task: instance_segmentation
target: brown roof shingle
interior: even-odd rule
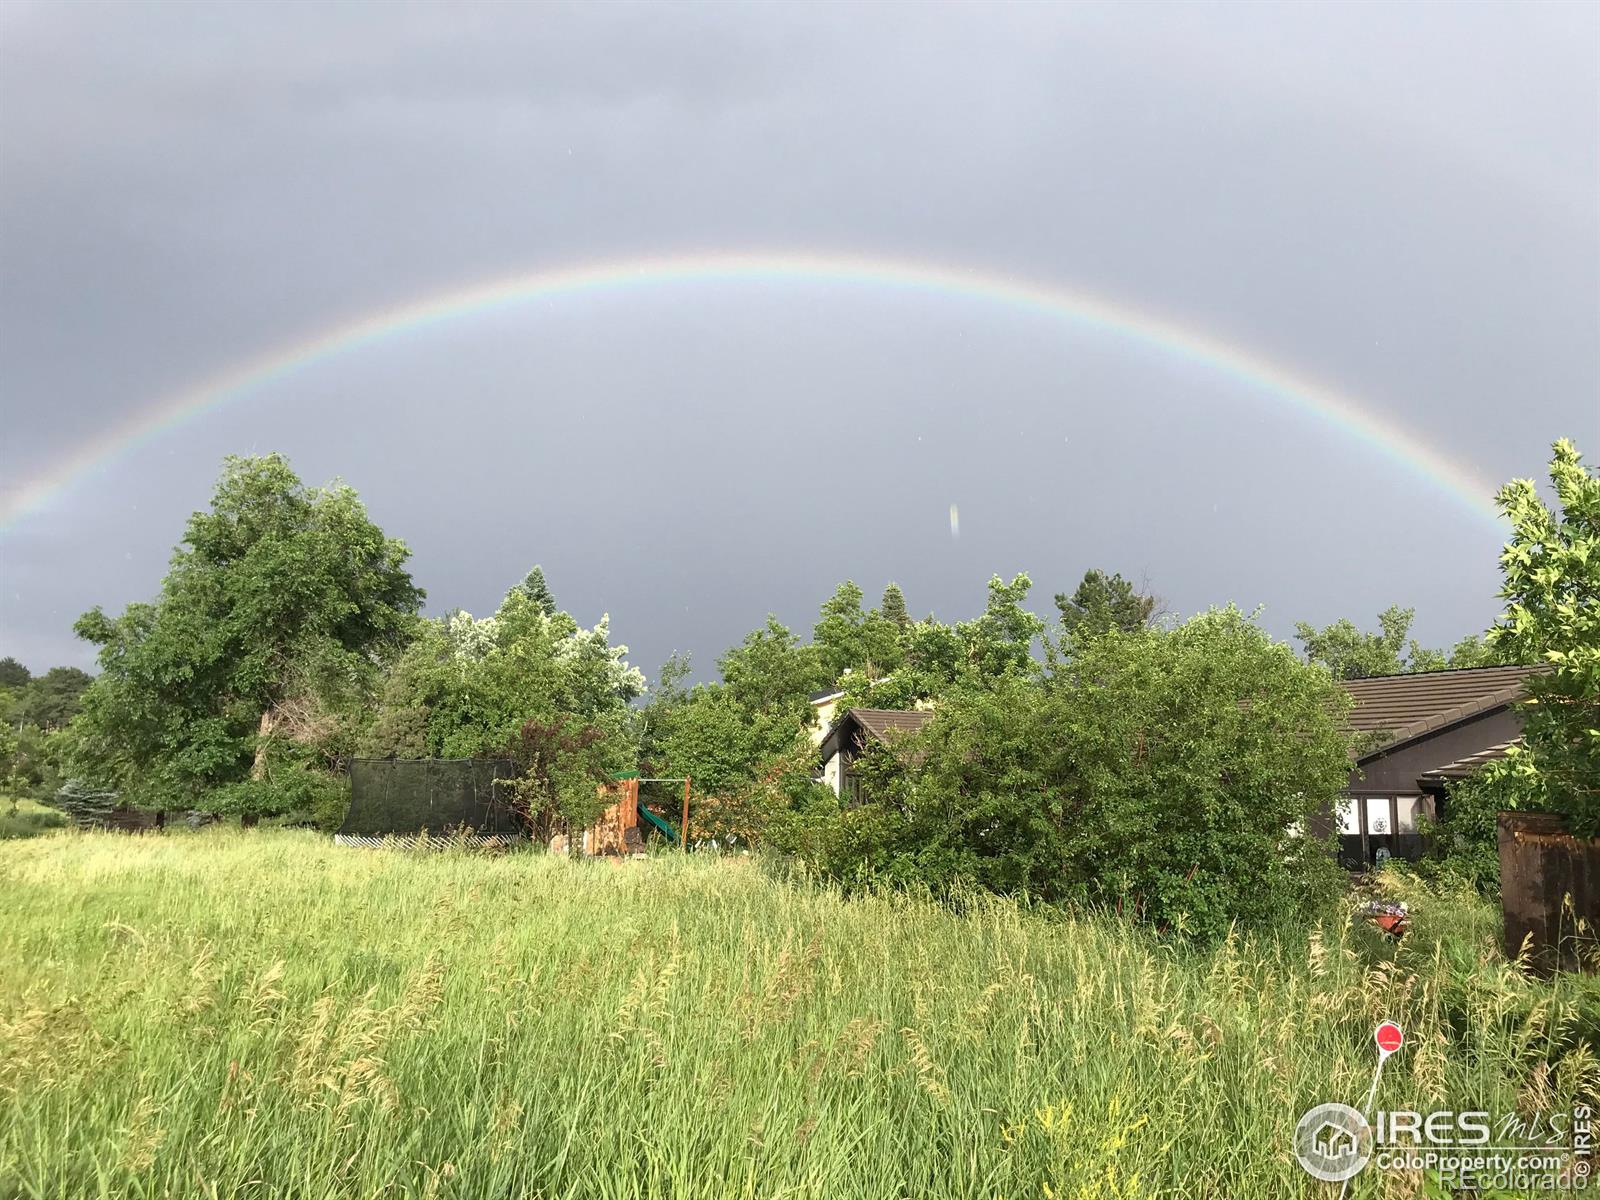
[[[824,761],[846,748],[846,734],[852,725],[859,726],[865,733],[884,745],[892,745],[901,738],[918,733],[934,715],[929,710],[890,710],[866,708],[851,708],[838,716],[824,738],[819,748]]]
[[[1538,666],[1498,666],[1406,674],[1342,681],[1342,685],[1356,703],[1348,717],[1350,727],[1359,732],[1382,735],[1379,743],[1363,752],[1363,759],[1431,732],[1483,714],[1525,697],[1527,676],[1544,669]]]
[[[861,708],[854,708],[849,711],[869,733],[887,745],[895,737],[919,732],[933,716],[932,711],[918,710],[892,710]]]

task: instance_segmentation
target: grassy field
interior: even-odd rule
[[[0,841],[35,836],[56,829],[65,827],[69,822],[64,813],[28,799],[0,796]]]
[[[1418,898],[1417,929],[1396,958],[1372,931],[1334,918],[1321,928],[1199,952],[1171,949],[1110,920],[1071,920],[976,898],[961,915],[915,899],[859,899],[776,881],[751,859],[574,863],[530,853],[501,857],[346,850],[310,833],[216,830],[145,838],[68,832],[0,845],[0,1194],[25,1196],[498,1197],[1278,1197],[1334,1195],[1295,1166],[1288,1150],[1299,1113],[1327,1099],[1359,1103],[1371,1078],[1373,1022],[1388,1015],[1407,1026],[1409,1044],[1387,1067],[1379,1102],[1396,1107],[1557,1108],[1600,1092],[1600,995],[1591,979],[1546,986],[1524,980],[1495,953],[1495,913],[1475,901]],[[1366,1172],[1351,1195],[1420,1195],[1418,1179]]]

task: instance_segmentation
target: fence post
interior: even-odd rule
[[[682,849],[685,854],[689,850],[689,810],[691,781],[689,777],[684,778],[684,790],[682,808],[682,816],[680,825]]]
[[[1569,833],[1564,822],[1553,814],[1505,811],[1498,815],[1498,848],[1501,873],[1501,893],[1506,957],[1515,959],[1527,940],[1532,969],[1545,976],[1560,970],[1584,970],[1600,959],[1600,838],[1580,839]]]

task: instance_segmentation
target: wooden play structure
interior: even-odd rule
[[[616,855],[625,856],[643,852],[646,832],[658,833],[681,848],[688,849],[690,778],[674,779],[643,778],[635,774],[624,776],[601,788],[601,794],[613,800],[593,825],[583,831],[581,846],[584,853],[593,856]],[[678,824],[674,827],[668,814],[657,812],[640,799],[640,784],[682,783],[682,801]]]

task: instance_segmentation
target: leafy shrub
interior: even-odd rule
[[[1497,894],[1500,885],[1497,818],[1500,811],[1522,807],[1528,799],[1515,778],[1496,771],[1479,771],[1449,787],[1442,818],[1433,820],[1423,817],[1420,822],[1430,848],[1428,855],[1416,864],[1417,874],[1445,885],[1469,886],[1485,894]]]
[[[1338,794],[1349,774],[1340,693],[1325,670],[1304,664],[1235,609],[1205,613],[1176,628],[1094,631],[1075,640],[1038,679],[1012,675],[948,694],[918,739],[862,758],[855,767],[873,801],[854,811],[827,814],[820,805],[794,815],[802,825],[781,839],[790,850],[805,845],[822,871],[835,879],[922,883],[945,891],[964,879],[992,891],[1110,907],[1167,928],[1211,939],[1236,922],[1265,926],[1313,911],[1339,889],[1330,844],[1302,831]]]
[[[202,806],[209,810],[250,819],[275,818],[290,824],[309,823],[328,832],[336,830],[343,821],[350,800],[350,784],[347,776],[336,775],[298,761],[274,765],[264,778],[240,781],[212,791]]]

